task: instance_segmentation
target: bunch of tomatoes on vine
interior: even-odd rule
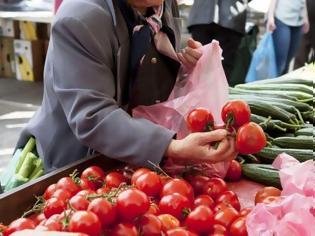
[[[225,125],[217,127],[214,123],[214,118],[212,114],[207,109],[203,108],[196,108],[189,112],[187,116],[186,121],[188,129],[192,132],[205,132],[214,130],[220,128],[224,128],[229,131],[231,136],[235,136],[237,151],[241,154],[247,155],[256,153],[266,146],[266,137],[264,132],[260,126],[253,122],[250,122],[251,113],[249,105],[245,101],[239,100],[231,100],[226,103],[223,107],[221,113],[221,117]]]

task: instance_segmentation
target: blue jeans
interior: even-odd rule
[[[279,19],[275,18],[276,29],[273,33],[273,38],[275,50],[276,62],[277,63],[278,75],[282,75],[288,71],[289,64],[292,59],[295,55],[300,45],[300,43],[302,36],[302,26],[295,27],[286,25],[281,21]]]

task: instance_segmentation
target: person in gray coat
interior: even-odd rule
[[[64,0],[54,20],[44,73],[44,94],[41,106],[22,133],[16,148],[23,147],[31,135],[35,137],[38,154],[42,158],[47,172],[88,156],[95,151],[113,159],[139,166],[150,166],[149,161],[159,164],[164,157],[200,161],[211,161],[215,162],[235,158],[236,153],[233,139],[227,137],[226,131],[220,130],[204,133],[194,133],[181,140],[176,140],[174,132],[144,119],[134,119],[127,113],[134,107],[141,104],[147,105],[166,100],[174,85],[179,63],[169,54],[161,53],[156,42],[156,37],[163,33],[165,41],[175,52],[180,41],[180,30],[177,5],[175,0],[114,0]],[[202,55],[198,50],[200,43],[189,39],[186,49],[178,55],[185,67],[193,67]],[[210,148],[209,142],[222,141],[217,149]]]

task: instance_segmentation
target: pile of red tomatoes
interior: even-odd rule
[[[189,176],[185,179],[173,178],[157,173],[145,168],[141,168],[131,172],[129,168],[125,168],[105,174],[103,170],[95,165],[84,170],[80,177],[63,177],[55,184],[49,185],[43,195],[43,201],[39,203],[23,218],[19,218],[7,226],[2,226],[3,236],[8,236],[14,232],[26,229],[32,229],[44,231],[56,231],[77,232],[83,235],[96,236],[106,235],[115,236],[134,236],[138,235],[147,236],[163,235],[172,236],[192,236],[196,235],[215,236],[247,236],[245,221],[250,209],[241,209],[239,199],[233,191],[228,190],[226,182],[219,178],[210,178],[202,176]]]

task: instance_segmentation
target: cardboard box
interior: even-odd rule
[[[48,32],[47,27],[48,29],[48,24],[42,23],[38,23],[26,21],[19,21],[20,36],[20,40],[21,39],[33,41],[31,40],[37,40],[41,39],[44,40],[48,39]]]
[[[16,21],[10,19],[6,19],[0,18],[0,36],[6,37],[17,38],[19,37],[19,23]]]
[[[16,77],[18,80],[31,81],[37,81],[42,80],[43,74],[44,63],[43,46],[43,41],[39,40],[35,41],[21,40],[14,40],[15,66],[16,64]]]
[[[60,178],[68,176],[75,170],[82,172],[86,168],[92,165],[99,165],[102,169],[110,171],[123,165],[119,162],[101,155],[97,155],[97,156],[86,158],[64,167],[56,170],[37,179],[29,183],[23,185],[15,189],[0,195],[0,223],[8,224],[15,219],[19,218],[24,212],[32,207],[36,200],[34,196],[38,196],[42,195],[47,187],[52,184],[57,182]],[[5,212],[5,214],[1,213]]]
[[[1,47],[0,54],[0,75],[5,78],[15,78],[16,74],[15,60],[14,55],[14,48],[13,43],[14,39],[12,38],[0,38],[0,49]]]

